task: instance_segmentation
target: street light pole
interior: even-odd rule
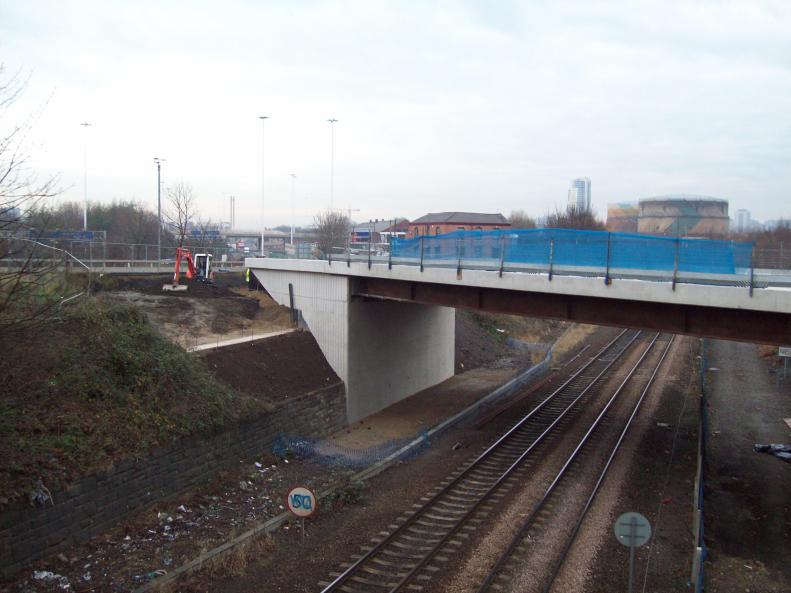
[[[331,118],[327,120],[331,125],[331,191],[330,210],[332,210],[334,206],[334,124],[339,120]]]
[[[83,230],[87,232],[87,210],[88,206],[87,173],[88,147],[88,142],[87,129],[91,124],[88,122],[84,122],[80,124],[84,130],[84,180],[84,211]]]
[[[165,160],[155,157],[154,161],[157,167],[157,207],[158,219],[157,242],[157,272],[161,264],[161,236],[162,226],[161,203],[161,162]]]
[[[295,228],[294,221],[294,212],[295,190],[295,183],[296,175],[292,173],[290,174],[291,180],[291,224],[290,243],[293,247],[294,241],[294,232]]]
[[[265,241],[264,211],[265,205],[265,190],[264,185],[265,163],[265,121],[269,116],[258,116],[262,124],[262,149],[261,154],[262,154],[261,177],[261,254],[260,252],[261,257],[265,257],[265,251],[264,247]]]

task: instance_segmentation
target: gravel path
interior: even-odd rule
[[[709,356],[711,438],[709,438],[706,506],[706,530],[710,556],[706,566],[707,590],[712,593],[737,591],[784,592],[791,590],[791,561],[788,554],[791,541],[791,465],[765,454],[754,453],[754,443],[791,443],[791,436],[783,418],[791,418],[791,386],[779,384],[777,375],[771,371],[770,360],[759,355],[759,347],[736,342],[712,341]]]

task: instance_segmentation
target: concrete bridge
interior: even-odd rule
[[[675,333],[774,344],[791,344],[791,291],[785,275],[775,275],[779,280],[775,285],[763,279],[760,283],[745,282],[741,275],[734,280],[704,274],[697,279],[688,275],[683,281],[632,272],[626,277],[608,271],[566,266],[563,270],[505,270],[495,262],[479,265],[477,269],[464,269],[456,265],[429,267],[403,260],[394,264],[392,259],[319,261],[248,258],[246,264],[273,298],[281,304],[298,308],[332,367],[346,384],[348,420],[354,421],[454,375],[454,324],[456,307],[493,312],[559,319],[577,322],[667,331]]]

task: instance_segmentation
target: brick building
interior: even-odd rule
[[[415,237],[423,235],[438,235],[463,230],[495,230],[511,226],[505,216],[499,213],[442,212],[443,213],[429,213],[409,223],[409,237]]]

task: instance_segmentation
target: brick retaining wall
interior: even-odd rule
[[[52,554],[97,535],[115,526],[119,520],[154,502],[183,492],[211,480],[219,471],[238,466],[240,460],[249,460],[268,450],[279,434],[325,435],[346,426],[345,388],[342,382],[322,389],[296,397],[278,406],[275,411],[209,436],[183,438],[172,445],[153,451],[147,458],[122,460],[106,472],[84,477],[65,490],[52,492],[55,505],[32,507],[23,503],[14,503],[0,513],[0,577],[8,578],[20,570],[24,564]]]

